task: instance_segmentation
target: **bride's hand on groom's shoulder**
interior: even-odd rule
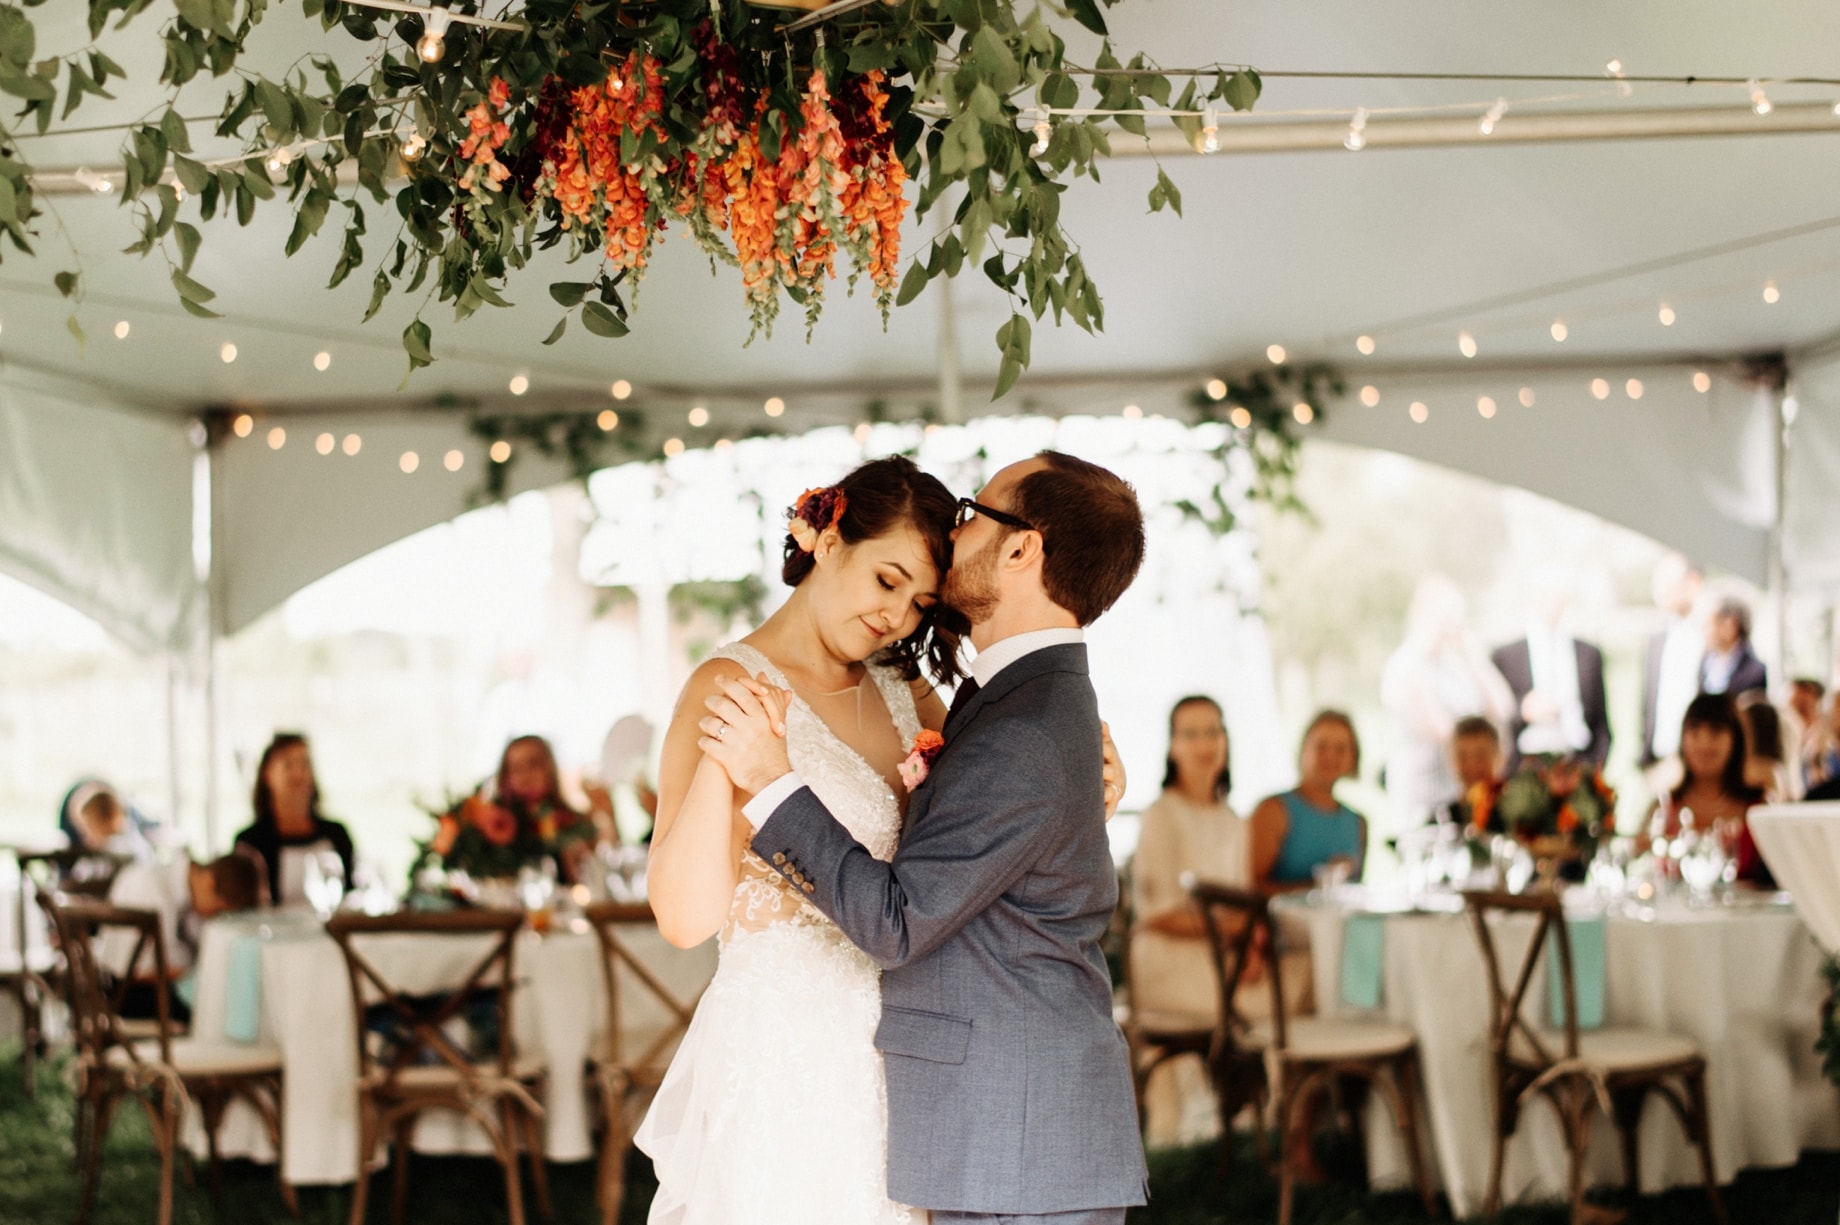
[[[786,712],[791,694],[771,684],[764,674],[756,678],[717,678],[718,693],[705,701],[709,714],[699,721],[698,748],[723,767],[736,787],[754,794],[791,771],[785,738]]]
[[[1102,722],[1102,744],[1103,762],[1102,775],[1106,821],[1110,821],[1115,814],[1124,795],[1127,780],[1123,762],[1110,733],[1109,724]]]

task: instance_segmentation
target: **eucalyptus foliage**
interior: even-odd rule
[[[712,51],[762,104],[760,143],[768,155],[802,131],[801,92],[815,69],[832,85],[881,71],[895,144],[922,217],[942,208],[953,213],[900,278],[898,302],[911,302],[931,279],[977,269],[1011,298],[1012,312],[995,337],[1004,357],[996,394],[1004,394],[1029,362],[1033,323],[1049,314],[1093,332],[1103,327],[1103,303],[1076,243],[1061,225],[1061,198],[1073,179],[1097,176],[1113,140],[1145,136],[1145,109],[1251,108],[1260,78],[1247,67],[1167,74],[1139,55],[1124,57],[1109,44],[1103,11],[1118,0],[911,0],[871,5],[790,34],[791,13],[738,0],[531,0],[508,13],[457,0],[452,11],[515,19],[526,28],[503,32],[454,23],[439,63],[415,55],[422,19],[326,0],[271,5],[265,0],[87,0],[91,38],[141,19],[159,23],[168,103],[129,125],[122,148],[123,204],[134,211],[139,236],[130,250],[166,259],[177,296],[191,314],[212,318],[214,292],[191,275],[204,221],[232,216],[242,225],[281,199],[294,215],[287,255],[331,224],[342,234],[330,285],[368,276],[371,318],[393,292],[421,297],[402,339],[412,370],[434,360],[425,307],[436,298],[462,316],[507,305],[516,273],[566,236],[554,201],[530,190],[558,96],[609,80],[610,67],[644,55],[660,64],[666,101],[658,129],[625,136],[621,160],[675,166],[704,134]],[[94,98],[108,99],[124,71],[95,44],[71,50],[38,47],[31,12],[45,0],[0,3],[0,90],[23,105],[0,121],[0,231],[27,255],[45,236],[44,202],[13,136],[23,130],[49,131]],[[256,24],[301,19],[367,50],[365,66],[348,80],[329,55],[316,55],[274,80],[241,63]],[[563,315],[552,342],[572,316],[596,336],[624,336],[630,287],[605,269],[549,288]],[[497,79],[509,86],[508,136],[497,156],[512,173],[504,190],[480,191],[468,178],[468,111],[486,102]],[[220,162],[195,156],[188,127],[170,101],[198,78],[218,78],[228,86],[215,134],[241,145],[244,155]],[[1091,65],[1071,62],[1060,31],[1070,20],[1104,40]],[[1054,115],[1044,147],[1037,149],[1036,108],[1090,108],[1120,115]],[[1147,205],[1180,212],[1180,191],[1160,170]],[[64,296],[81,297],[80,269],[63,266],[53,275]],[[1181,114],[1170,121],[1198,140],[1203,120]],[[565,249],[591,263],[599,252],[574,237]],[[405,163],[403,141],[419,135],[424,153]]]

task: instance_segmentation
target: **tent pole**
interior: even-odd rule
[[[215,547],[219,536],[217,488],[222,475],[219,438],[211,436],[202,459],[203,540],[198,543],[199,572],[206,594],[201,665],[203,685],[204,779],[205,836],[209,855],[216,856],[224,845],[220,839],[222,831],[220,793],[220,675],[218,663],[218,632],[223,616],[222,574]]]
[[[1786,393],[1787,369],[1779,365],[1775,378],[1765,385],[1772,411],[1775,496],[1773,518],[1769,535],[1768,589],[1773,611],[1774,640],[1766,662],[1780,692],[1786,692],[1788,652],[1788,621],[1789,576],[1786,561],[1786,544],[1789,436],[1795,414],[1795,400]]]

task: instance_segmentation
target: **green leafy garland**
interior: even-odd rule
[[[432,334],[421,313],[436,297],[463,318],[485,307],[508,307],[511,282],[544,247],[599,263],[592,277],[549,287],[564,314],[549,342],[576,316],[596,336],[625,335],[632,268],[609,259],[622,239],[644,244],[694,190],[697,169],[753,140],[756,164],[804,143],[831,185],[914,178],[918,215],[950,205],[953,219],[900,279],[897,302],[910,302],[931,279],[978,266],[1013,302],[996,340],[1004,356],[994,399],[1006,393],[1030,360],[1031,322],[1052,313],[1091,332],[1103,327],[1103,303],[1059,214],[1069,180],[1093,175],[1116,134],[1144,135],[1146,109],[1174,107],[1173,123],[1199,142],[1203,107],[1251,108],[1261,91],[1257,73],[1239,66],[1167,75],[1139,55],[1124,63],[1107,42],[1090,68],[1070,63],[1049,18],[1057,12],[1104,36],[1103,0],[1018,5],[1009,0],[911,0],[869,5],[792,33],[783,12],[736,0],[658,0],[624,3],[531,0],[515,14],[523,28],[491,31],[455,22],[437,63],[415,54],[424,19],[325,0],[301,0],[304,17],[373,49],[363,70],[350,80],[324,55],[273,80],[239,66],[253,28],[269,14],[268,0],[179,0],[161,30],[168,102],[131,124],[122,151],[122,204],[134,211],[140,235],[129,250],[165,259],[180,303],[195,316],[214,317],[214,291],[191,276],[202,231],[180,215],[193,199],[200,220],[232,215],[247,226],[258,208],[284,198],[295,219],[285,249],[291,256],[337,215],[343,235],[330,285],[371,270],[370,319],[393,292],[421,296],[402,340],[411,371],[434,361]],[[96,45],[41,58],[26,1],[0,4],[0,90],[24,102],[15,121],[0,120],[0,233],[29,255],[48,211],[8,122],[46,130],[126,74]],[[617,129],[617,164],[645,187],[640,219],[622,226],[607,194],[586,215],[565,215],[553,191],[558,149],[582,148],[580,91],[641,90],[652,118]],[[779,269],[769,293],[785,292],[815,321],[822,284],[803,265],[833,243],[886,254],[890,225],[837,235],[826,223],[841,205],[824,186],[807,205],[796,270]],[[187,123],[172,106],[182,86],[207,74],[231,85],[214,132],[244,149],[224,161],[195,158]],[[711,257],[742,263],[760,322],[759,277],[698,210],[682,219]],[[151,0],[87,0],[91,40],[142,15]],[[1160,169],[1148,205],[1180,211],[1180,190]],[[60,293],[82,300],[81,254],[54,275]],[[855,157],[882,140],[892,156],[867,169]],[[455,0],[452,12],[479,14],[479,0]],[[880,268],[877,284],[892,294],[892,269]],[[819,141],[818,122],[842,144]]]

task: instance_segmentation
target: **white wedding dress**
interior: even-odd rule
[[[872,1044],[881,1011],[880,970],[788,881],[748,852],[719,943],[719,967],[634,1141],[653,1161],[660,1185],[649,1215],[651,1225],[919,1225],[927,1214],[888,1201],[886,1193],[887,1109],[882,1057]],[[794,698],[786,721],[792,767],[852,835],[879,860],[893,857],[903,813],[886,778],[837,736],[803,698]],[[874,685],[904,747],[921,729],[911,691],[896,671],[870,665],[863,686]],[[790,689],[786,678],[757,650],[737,642],[715,653]]]

